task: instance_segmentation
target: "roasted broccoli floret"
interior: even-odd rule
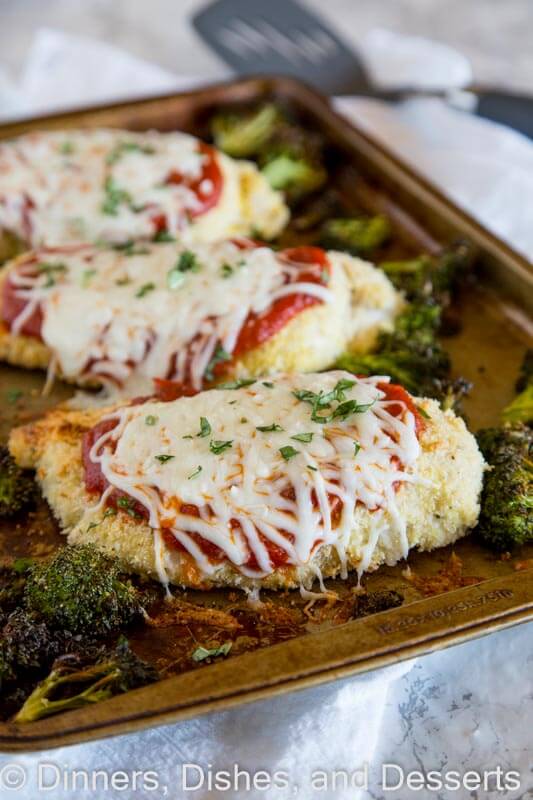
[[[505,551],[533,540],[533,430],[525,425],[517,424],[482,430],[477,435],[478,444],[491,469],[486,472],[481,501],[481,511],[477,531],[480,537],[488,544],[498,550]]]
[[[520,422],[528,424],[533,423],[533,349],[527,351],[523,361],[516,387],[518,394],[512,402],[503,410],[502,415],[503,419],[507,422]]]
[[[50,631],[46,623],[40,621],[32,614],[18,608],[10,614],[2,630],[0,646],[0,686],[3,690],[4,684],[19,678],[23,672],[36,671],[50,663],[61,651],[62,645]]]
[[[31,473],[20,469],[15,463],[6,447],[0,447],[0,517],[9,517],[29,506],[35,501],[36,493],[35,484]]]
[[[328,177],[323,164],[322,141],[320,137],[296,125],[287,122],[276,127],[276,131],[272,138],[263,146],[259,155],[259,163],[263,174],[273,188],[283,191],[291,204],[321,187]]]
[[[459,243],[447,249],[437,256],[421,255],[415,258],[405,260],[380,262],[379,266],[387,275],[395,287],[403,292],[408,300],[414,301],[426,298],[432,298],[434,302],[444,307],[449,303],[451,294],[459,282],[467,277],[470,273],[471,251],[465,244]]]
[[[215,144],[228,155],[238,158],[249,158],[258,155],[261,149],[273,135],[281,117],[279,109],[274,104],[268,104],[246,111],[242,110],[233,112],[221,111],[211,119],[211,130]]]
[[[0,619],[21,605],[23,597],[26,580],[26,576],[32,562],[28,559],[21,558],[14,561],[11,565],[0,567]]]
[[[355,255],[367,254],[376,249],[387,241],[391,234],[391,227],[387,218],[382,215],[370,216],[358,216],[342,218],[336,218],[326,221],[322,227],[321,236],[321,244],[328,249],[336,249],[346,251]]]
[[[96,660],[75,654],[60,657],[54,663],[50,673],[33,691],[15,717],[17,723],[28,723],[61,712],[97,703],[112,696],[147,684],[158,680],[159,676],[156,669],[136,656],[131,650],[126,639],[121,637],[115,649],[110,651],[101,651]]]
[[[52,628],[99,637],[117,630],[136,619],[142,612],[141,595],[124,574],[120,562],[101,553],[92,545],[66,546],[46,561],[34,565],[29,572],[24,594],[26,608],[42,617]]]
[[[360,375],[389,375],[394,382],[399,383],[410,392],[417,395],[432,397],[442,400],[447,389],[450,366],[449,358],[436,339],[436,334],[440,319],[440,308],[429,301],[410,305],[399,315],[395,323],[394,331],[382,334],[379,338],[377,352],[365,355],[349,353],[342,356],[337,363],[337,367]]]

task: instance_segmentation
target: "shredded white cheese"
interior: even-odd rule
[[[356,379],[347,372],[276,377],[275,381],[262,381],[234,390],[213,390],[169,403],[152,403],[122,408],[110,415],[118,425],[95,442],[89,458],[99,465],[110,486],[142,504],[148,510],[148,523],[154,530],[170,532],[206,577],[213,575],[218,566],[201,547],[202,540],[212,544],[246,577],[264,577],[275,570],[268,548],[274,546],[284,553],[287,565],[304,566],[323,545],[332,545],[345,566],[345,548],[354,526],[354,514],[359,503],[373,512],[374,529],[360,568],[364,570],[380,537],[399,536],[405,557],[408,550],[405,522],[398,510],[395,498],[398,483],[417,480],[416,463],[420,450],[413,415],[402,402],[400,415],[391,413],[391,403],[378,385],[389,378]],[[182,504],[198,507],[198,517],[182,510]],[[158,566],[162,564],[160,537],[156,541]]]
[[[10,281],[16,288],[16,297],[28,303],[11,325],[12,332],[18,333],[39,304],[43,314],[42,339],[52,352],[63,375],[78,381],[92,377],[121,389],[127,395],[153,392],[152,379],[156,377],[186,382],[199,391],[214,359],[227,360],[233,352],[243,326],[249,316],[267,311],[278,298],[293,294],[311,295],[322,303],[332,302],[333,294],[324,284],[298,280],[299,273],[314,271],[320,279],[321,265],[295,264],[266,247],[243,249],[227,240],[186,249],[178,244],[136,243],[129,251],[81,246],[64,251],[60,249],[37,252],[10,273]]]
[[[100,241],[122,242],[134,238],[153,236],[159,229],[157,218],[163,216],[169,233],[194,236],[195,229],[200,230],[203,241],[236,232],[248,233],[255,221],[248,219],[241,195],[241,173],[251,167],[232,160],[217,151],[213,151],[222,176],[222,193],[213,207],[203,212],[202,203],[216,187],[211,180],[201,179],[207,156],[199,151],[199,139],[184,133],[135,132],[107,129],[36,132],[0,144],[0,230],[9,230],[31,246],[54,245],[72,242]],[[264,195],[266,216],[274,215],[264,229],[271,227],[274,235],[286,220],[286,211],[281,198],[258,174],[254,192]],[[183,183],[172,180],[172,174],[184,176]],[[197,185],[200,197],[189,187]],[[259,217],[256,227],[263,228]]]

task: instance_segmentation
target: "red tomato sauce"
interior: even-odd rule
[[[198,217],[206,213],[218,203],[223,189],[223,175],[218,163],[218,157],[215,149],[207,144],[200,142],[197,149],[204,156],[201,174],[197,177],[192,178],[176,170],[171,170],[164,181],[168,185],[182,185],[194,193],[198,202],[198,207],[188,212],[191,218]],[[151,218],[156,234],[168,230],[168,222],[164,213],[158,212]]]
[[[16,296],[16,292],[20,290],[12,284],[9,275],[3,283],[1,301],[1,320],[10,328],[16,319],[25,308],[27,304],[27,300]],[[40,339],[43,321],[42,308],[38,304],[30,316],[24,323],[20,330],[20,334]]]
[[[98,463],[94,463],[90,458],[90,451],[99,438],[116,427],[118,420],[104,420],[85,433],[82,442],[82,457],[87,491],[101,496],[109,485]],[[388,409],[393,416],[400,416],[406,407],[414,415],[417,436],[426,425],[412,398],[404,388],[396,384],[381,383],[377,386],[386,396],[387,400],[392,401]],[[110,494],[106,505],[145,521],[148,517],[148,509],[123,492],[116,490]],[[227,559],[223,550],[197,533],[187,533],[212,563],[221,563]],[[190,396],[182,385],[172,381],[158,380],[156,384],[158,400],[171,401],[183,396]],[[288,552],[259,533],[259,537],[267,550],[272,567],[277,568],[287,564],[289,557]],[[328,492],[328,497],[333,527],[338,526],[344,504],[337,495]],[[162,533],[163,538],[168,547],[186,553],[186,548],[177,540],[169,529],[163,528]],[[200,512],[196,504],[182,504],[179,509],[181,514],[198,517]],[[259,565],[254,554],[251,550],[245,564],[249,569],[259,571]],[[295,493],[293,487],[289,487],[282,493],[287,499],[295,500]],[[230,524],[233,530],[240,528],[240,523],[235,519],[231,519]],[[312,500],[314,506],[318,507],[318,499],[313,491]],[[292,534],[282,531],[290,543],[294,538]],[[147,398],[138,398],[131,403],[138,404],[145,402]],[[396,457],[393,463],[400,469],[400,463]],[[124,509],[124,499],[129,502],[129,506]],[[395,489],[400,488],[401,482],[396,482]],[[111,443],[103,446],[112,447],[117,446]]]

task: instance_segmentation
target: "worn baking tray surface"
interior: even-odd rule
[[[298,593],[262,594],[262,599],[280,605],[305,624],[260,624],[236,594],[222,591],[178,593],[185,601],[222,609],[242,607],[243,636],[226,661],[198,667],[97,705],[23,726],[0,722],[0,748],[6,750],[37,749],[119,733],[191,716],[367,670],[474,637],[533,617],[533,547],[524,548],[508,559],[499,559],[470,537],[454,546],[429,554],[413,553],[408,557],[411,579],[405,576],[405,563],[392,568],[384,567],[363,579],[367,591],[395,590],[404,598],[402,606],[343,623],[343,614],[322,616],[320,602],[305,616]],[[498,422],[500,409],[512,398],[514,383],[526,345],[532,340],[528,314],[533,304],[531,268],[525,261],[477,225],[373,141],[335,115],[323,97],[289,79],[251,79],[183,95],[141,101],[0,127],[0,139],[37,128],[109,125],[137,129],[183,129],[205,136],[208,114],[221,104],[278,98],[310,125],[322,130],[330,144],[331,184],[341,192],[347,210],[385,211],[393,222],[396,236],[383,258],[417,255],[421,250],[435,252],[461,237],[470,240],[478,260],[478,282],[464,290],[456,308],[463,324],[459,334],[445,340],[456,371],[476,384],[464,406],[472,429]],[[42,397],[43,375],[0,365],[0,439],[4,442],[12,426],[29,420],[70,395],[72,390],[58,383],[48,397]],[[0,556],[45,555],[63,542],[44,502],[22,525],[0,524]],[[166,627],[143,627],[129,636],[135,651],[165,664],[179,661],[180,651],[194,643],[186,626],[177,624]],[[352,602],[356,579],[326,582],[341,596],[339,607]],[[302,235],[289,228],[283,243],[302,241]]]

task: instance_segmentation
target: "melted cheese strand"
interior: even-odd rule
[[[43,313],[42,339],[56,356],[60,370],[66,378],[81,380],[94,378],[123,389],[129,395],[151,393],[153,377],[169,378],[201,389],[206,371],[221,344],[226,358],[232,353],[248,315],[266,313],[279,298],[304,293],[324,303],[332,303],[335,295],[325,286],[306,281],[298,281],[298,273],[272,250],[265,247],[244,250],[229,240],[186,249],[176,244],[141,243],[139,254],[128,255],[111,248],[71,247],[67,259],[62,249],[44,251],[40,262],[38,252],[9,274],[16,298],[28,302],[12,324],[12,332],[19,332],[39,304]],[[313,271],[313,265],[306,265],[307,272]]]
[[[238,390],[214,390],[170,403],[153,403],[122,408],[105,418],[119,423],[95,442],[89,458],[99,465],[109,484],[147,507],[150,527],[168,529],[206,577],[215,574],[220,560],[211,561],[200,540],[215,546],[245,577],[261,578],[276,569],[269,547],[278,548],[284,555],[282,563],[298,567],[308,564],[313,554],[324,545],[332,545],[338,553],[343,573],[346,569],[346,546],[355,525],[356,508],[361,504],[372,512],[372,531],[361,558],[360,573],[369,565],[373,551],[382,537],[398,536],[407,555],[406,525],[396,503],[396,489],[399,483],[419,481],[415,469],[420,450],[413,415],[401,401],[392,401],[403,410],[395,417],[389,411],[391,404],[377,385],[383,378],[356,379],[347,373],[335,372],[321,374],[278,377],[270,390],[259,382]],[[371,407],[325,424],[314,421],[310,404],[294,397],[295,390],[331,393],[341,380],[343,384],[341,400]],[[211,431],[209,438],[195,436],[201,416],[208,418]],[[280,422],[284,431],[260,432],[258,428]],[[331,503],[336,496],[341,506],[334,522]],[[215,441],[230,442],[218,455],[213,449]],[[197,517],[181,510],[183,504],[198,508]],[[157,457],[161,452],[173,458],[161,464]],[[154,425],[146,426],[146,415],[157,417]]]

